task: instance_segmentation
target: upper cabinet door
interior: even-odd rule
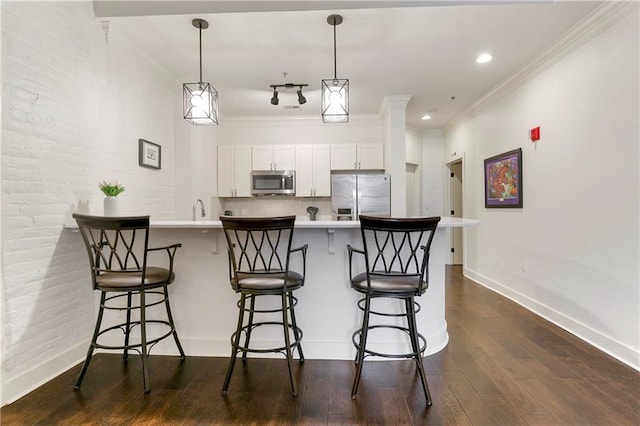
[[[235,188],[234,175],[234,146],[218,146],[217,150],[218,156],[217,178],[218,188],[218,197],[233,197]]]
[[[235,195],[237,197],[251,197],[251,146],[235,146],[234,167]]]
[[[353,170],[357,169],[357,146],[354,144],[331,144],[330,149],[331,154],[330,165],[332,170]]]
[[[273,148],[273,158],[274,170],[295,170],[296,166],[295,157],[295,153],[296,145],[274,145]]]
[[[314,168],[313,166],[314,178],[314,196],[323,197],[329,197],[331,193],[330,154],[330,147],[327,145],[315,145],[313,152]]]
[[[357,144],[358,158],[358,169],[367,170],[384,170],[384,148],[382,144]]]
[[[296,183],[296,197],[309,197],[313,196],[314,185],[313,178],[313,147],[310,145],[302,145],[296,147],[295,153],[296,171],[295,181]]]
[[[258,146],[254,144],[251,148],[251,158],[253,170],[273,170],[273,147],[269,145],[262,145]]]

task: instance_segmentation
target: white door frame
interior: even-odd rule
[[[457,163],[461,163],[462,169],[463,181],[461,190],[462,192],[461,196],[462,204],[460,210],[460,217],[464,217],[464,177],[466,176],[465,163],[465,151],[459,153],[455,152],[445,164],[446,168],[445,169],[446,173],[445,180],[446,184],[445,189],[446,194],[445,198],[446,202],[446,207],[445,211],[450,215],[450,213],[453,209],[454,202],[452,198],[451,183],[451,176],[453,164]],[[447,228],[447,237],[448,247],[455,247],[454,242],[453,228]],[[466,245],[465,242],[465,234],[462,228],[462,247],[458,248],[462,251],[462,262],[464,266],[466,254],[464,249]],[[449,250],[447,250],[447,264],[454,264],[454,254]]]

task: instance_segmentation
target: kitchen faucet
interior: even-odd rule
[[[197,199],[194,203],[193,205],[192,214],[192,220],[195,221],[196,219],[196,207],[199,202],[201,209],[201,217],[205,217],[205,215],[206,215],[203,201],[201,199]]]

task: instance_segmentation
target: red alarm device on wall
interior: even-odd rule
[[[530,140],[533,142],[538,141],[540,138],[540,126],[533,128],[530,131]]]

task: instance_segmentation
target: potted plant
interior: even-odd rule
[[[104,216],[119,216],[119,206],[117,196],[125,190],[124,186],[117,182],[108,182],[104,181],[98,184],[99,188],[103,193],[106,196],[104,200]]]

